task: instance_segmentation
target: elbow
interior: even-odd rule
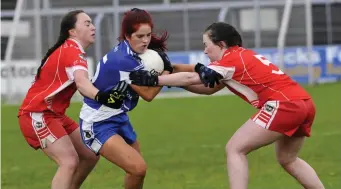
[[[144,98],[145,101],[150,102],[154,99],[152,98]]]
[[[211,95],[215,93],[214,91],[205,91],[204,95]]]
[[[141,96],[145,101],[150,102],[156,97],[152,95],[144,95],[142,96]]]

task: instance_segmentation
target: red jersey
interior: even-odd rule
[[[283,72],[276,66],[264,57],[255,53],[254,51],[240,47],[234,46],[236,47],[231,47],[224,52],[222,59],[211,63],[208,67],[220,73],[223,77],[222,81],[230,91],[237,95],[255,107],[259,108],[266,102],[270,100],[289,101],[303,99],[311,99],[310,95],[296,82]]]
[[[36,80],[30,88],[19,110],[19,116],[27,112],[42,112],[48,110],[58,114],[64,114],[71,101],[71,98],[77,90],[76,84],[74,82],[73,72],[80,69],[88,71],[87,62],[85,58],[85,52],[81,45],[75,39],[67,39],[64,43],[51,54],[41,69],[40,78]]]

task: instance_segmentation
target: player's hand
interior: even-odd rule
[[[157,51],[161,58],[162,58],[164,65],[164,69],[165,71],[169,71],[170,73],[170,75],[173,71],[173,68],[168,56],[165,52],[161,51]]]
[[[156,75],[152,75],[149,71],[145,70],[138,70],[136,71],[130,72],[130,73],[129,77],[133,84],[141,86],[157,86],[158,84],[158,76]]]
[[[128,85],[125,81],[120,81],[117,85],[108,91],[105,92],[99,91],[95,97],[95,100],[98,102],[111,108],[117,109],[121,108],[122,105],[126,96],[126,93]]]
[[[195,67],[195,73],[196,71],[199,75],[200,79],[205,86],[206,87],[214,88],[215,84],[219,85],[220,83],[220,81],[223,77],[217,72],[212,69],[209,68],[200,63],[197,63]]]

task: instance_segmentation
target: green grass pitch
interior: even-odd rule
[[[235,96],[212,96],[208,97],[168,99],[156,100],[150,103],[140,102],[139,106],[129,115],[138,135],[144,157],[148,165],[147,176],[145,180],[145,189],[227,189],[228,185],[225,162],[225,144],[239,126],[243,124],[256,110]],[[328,189],[341,189],[341,83],[335,83],[316,86],[307,88],[314,100],[317,107],[317,113],[315,123],[312,130],[312,136],[306,140],[300,155],[304,159],[314,167]],[[17,120],[17,106],[1,106],[1,165],[2,189],[48,189],[57,166],[40,151],[35,151],[29,147],[20,132]],[[301,188],[296,181],[284,172],[275,160],[274,147],[271,145],[248,155],[250,171],[250,189],[296,189]],[[102,158],[83,185],[82,189],[118,189],[122,188],[124,172],[118,168]],[[78,121],[78,115],[81,104],[72,104],[66,114]]]

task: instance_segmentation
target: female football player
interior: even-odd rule
[[[36,149],[41,149],[50,158],[58,164],[58,169],[52,181],[51,189],[78,189],[95,165],[98,159],[90,150],[86,148],[82,142],[80,135],[79,125],[64,114],[69,105],[72,97],[77,90],[83,95],[114,108],[120,106],[123,101],[115,98],[112,94],[122,94],[117,90],[111,90],[107,92],[103,92],[94,87],[88,78],[88,69],[87,62],[85,58],[85,50],[95,41],[95,28],[91,21],[90,17],[82,10],[75,10],[66,14],[61,22],[60,34],[58,40],[55,45],[48,50],[38,69],[35,81],[29,90],[19,110],[18,114],[20,127],[23,134],[29,145]]]
[[[227,167],[231,189],[246,189],[248,184],[248,167],[247,154],[257,149],[270,144],[275,143],[276,149],[276,157],[281,166],[305,188],[314,189],[324,189],[323,185],[313,168],[303,160],[298,157],[298,153],[303,145],[305,138],[310,136],[311,129],[315,115],[315,107],[312,98],[302,87],[263,56],[257,54],[251,50],[242,47],[242,40],[240,35],[232,25],[220,22],[209,25],[203,35],[204,52],[209,58],[211,62],[208,68],[200,64],[194,65],[174,65],[174,70],[178,73],[162,76],[153,76],[143,71],[139,71],[131,73],[130,78],[134,84],[152,86],[162,85],[175,86],[184,86],[185,89],[194,93],[203,94],[212,94],[220,90],[225,86],[231,91],[259,110],[235,132],[226,145],[227,163]],[[200,84],[202,81],[205,85]]]
[[[126,12],[121,25],[121,34],[119,40],[119,44],[116,46],[103,57],[98,65],[93,81],[94,86],[101,90],[105,91],[113,87],[127,91],[123,106],[116,108],[109,108],[100,104],[94,100],[86,97],[80,113],[80,122],[83,141],[94,153],[99,154],[104,157],[109,161],[123,169],[126,173],[124,184],[125,189],[139,189],[143,187],[143,183],[146,172],[146,164],[140,152],[140,147],[134,130],[129,120],[127,112],[133,110],[136,106],[140,96],[147,101],[151,101],[160,91],[162,87],[144,87],[133,85],[129,85],[124,81],[129,79],[129,72],[145,68],[140,60],[138,55],[144,53],[148,48],[157,50],[163,59],[165,70],[163,74],[167,74],[172,71],[172,68],[166,54],[163,53],[167,36],[166,32],[159,38],[153,34],[153,23],[150,14],[143,10],[135,8]]]

